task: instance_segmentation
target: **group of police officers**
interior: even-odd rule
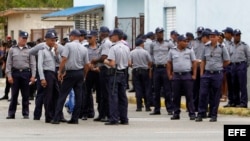
[[[20,31],[17,45],[11,47],[7,58],[6,67],[6,72],[8,81],[11,85],[11,101],[9,107],[7,119],[15,119],[19,89],[22,96],[22,114],[24,119],[29,119],[29,86],[36,82],[37,87],[37,91],[34,114],[34,120],[40,120],[42,113],[43,104],[45,111],[45,122],[55,124],[62,122],[66,122],[70,124],[78,124],[79,119],[86,120],[93,117],[95,121],[105,122],[105,125],[129,125],[128,112],[128,102],[126,92],[127,85],[128,67],[132,68],[132,78],[135,90],[137,107],[136,111],[141,111],[144,105],[146,111],[151,111],[151,106],[154,106],[154,111],[149,115],[161,115],[161,97],[165,97],[165,104],[168,115],[172,115],[171,120],[180,120],[180,111],[181,96],[185,95],[187,108],[190,119],[199,122],[204,118],[210,117],[210,122],[217,122],[217,113],[220,100],[223,78],[226,77],[228,86],[228,104],[224,107],[238,107],[247,108],[247,68],[250,62],[250,53],[249,46],[240,39],[241,35],[241,31],[237,29],[227,28],[221,32],[202,27],[197,27],[197,39],[188,38],[193,34],[180,35],[175,30],[171,32],[171,39],[164,41],[164,29],[160,27],[155,28],[155,33],[149,32],[144,36],[137,37],[135,42],[136,48],[131,50],[123,40],[124,32],[120,29],[116,28],[110,31],[108,27],[102,26],[99,31],[93,30],[88,33],[84,30],[72,30],[69,34],[70,41],[63,46],[57,42],[57,33],[52,29],[47,31],[45,38],[45,42],[38,44],[34,47],[30,48],[27,44],[28,33],[24,31]],[[73,88],[75,102],[70,121],[65,120],[63,112],[63,108],[68,95]],[[94,100],[92,95],[93,89],[96,91],[96,98],[98,115],[95,119]],[[225,36],[224,42],[219,42],[222,34]],[[96,43],[99,38],[100,42]]]

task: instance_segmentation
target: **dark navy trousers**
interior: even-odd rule
[[[104,66],[102,67],[100,67],[100,95],[101,93],[100,100],[100,106],[97,106],[101,108],[98,108],[99,116],[101,118],[109,117],[109,99],[110,87],[109,82],[110,84],[110,76],[108,74],[108,68]]]
[[[54,116],[56,104],[59,94],[59,89],[56,73],[52,71],[46,71],[45,69],[44,73],[47,84],[47,85],[44,89],[44,100],[45,115],[45,119],[48,121],[52,120],[53,116]]]
[[[14,82],[11,87],[11,99],[9,107],[8,114],[10,116],[15,116],[17,105],[18,98],[19,92],[19,90],[21,90],[22,100],[22,115],[25,116],[29,116],[29,95],[30,91],[29,84],[31,76],[31,72],[29,71],[23,71],[15,70],[17,71],[13,71],[12,74],[13,80]]]
[[[66,75],[64,77],[61,85],[60,92],[56,107],[55,115],[53,119],[55,121],[59,121],[61,117],[62,111],[67,97],[72,88],[74,88],[73,89],[75,93],[75,106],[72,115],[71,120],[73,120],[77,121],[79,117],[81,107],[82,103],[82,95],[83,77],[84,79],[83,70],[81,69],[79,70],[70,70],[66,71]]]
[[[227,81],[228,93],[228,101],[229,99],[228,103],[231,104],[235,104],[235,105],[239,104],[239,98],[236,98],[234,95],[234,88],[235,86],[233,85],[232,76],[232,64],[231,64],[225,67],[227,68],[225,68]]]
[[[197,70],[196,79],[194,80],[193,89],[193,93],[194,101],[193,99],[194,103],[195,110],[197,113],[198,109],[199,101],[200,85],[200,68],[198,65]]]
[[[248,99],[247,84],[247,63],[245,62],[237,64],[232,64],[232,83],[234,87],[234,96],[235,104],[240,104],[247,107],[248,103]]]
[[[205,73],[201,76],[200,85],[200,94],[198,112],[198,116],[202,116],[206,115],[208,104],[209,102],[210,114],[210,115],[212,118],[216,118],[220,101],[221,93],[221,89],[223,76],[223,72],[221,71],[215,73],[211,73],[207,71],[205,71]]]
[[[154,112],[160,112],[161,103],[161,88],[163,87],[166,109],[169,112],[173,112],[173,97],[171,87],[171,83],[167,76],[166,68],[165,67],[161,68],[156,68],[155,66],[153,74],[154,89],[155,93],[154,100],[154,105],[155,107]]]
[[[181,101],[181,97],[184,92],[186,98],[186,102],[189,113],[189,116],[195,116],[195,111],[193,99],[193,83],[192,76],[191,72],[186,72],[188,73],[184,73],[180,74],[176,73],[173,75],[172,87],[173,93],[174,113],[174,115],[179,115],[181,111],[180,109]]]
[[[100,102],[100,93],[99,76],[99,72],[89,71],[86,77],[86,82],[85,80],[86,86],[86,92],[88,92],[84,95],[83,96],[83,106],[82,113],[83,111],[83,116],[87,116],[94,117],[95,113],[94,106],[94,102],[92,93],[94,88],[95,88],[96,92],[96,101],[98,104],[99,105]],[[100,107],[98,105],[98,108]]]
[[[149,102],[151,97],[150,96],[149,89],[150,85],[149,80],[150,82],[149,75],[149,70],[147,69],[142,69],[134,68],[132,71],[133,82],[136,94],[136,97],[137,109],[141,109],[142,107],[142,99],[144,99],[144,103],[146,107],[146,108],[150,108],[150,102]]]
[[[127,76],[124,70],[124,73],[117,73],[113,75],[110,76],[110,84],[111,92],[109,96],[109,105],[110,115],[109,122],[116,123],[120,122],[118,121],[124,122],[128,122],[128,115],[127,117],[128,109],[128,101],[126,93],[126,89],[127,85],[126,78]]]

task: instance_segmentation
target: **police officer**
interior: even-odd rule
[[[83,29],[78,30],[80,31],[81,35],[79,39],[80,43],[84,46],[89,44],[86,36],[87,36],[87,31]]]
[[[161,96],[160,91],[163,86],[163,91],[164,95],[166,108],[169,115],[172,115],[173,110],[172,93],[170,81],[168,78],[167,73],[167,68],[166,70],[167,64],[167,55],[171,47],[172,49],[173,45],[173,44],[169,42],[163,40],[163,35],[164,29],[160,27],[157,27],[155,31],[156,37],[156,41],[153,42],[150,47],[150,54],[151,54],[154,65],[153,66],[153,79],[155,95],[154,100],[154,111],[149,115],[159,115],[161,114],[160,109],[161,105],[160,100]]]
[[[86,48],[83,48],[79,41],[79,38],[81,34],[78,30],[72,30],[69,35],[71,42],[66,44],[61,55],[62,57],[58,73],[58,80],[62,82],[60,92],[60,96],[57,102],[55,114],[52,121],[50,122],[53,124],[59,124],[60,122],[60,115],[62,112],[63,107],[66,99],[72,87],[75,93],[75,106],[71,118],[68,122],[70,124],[78,124],[78,120],[80,112],[82,101],[82,92],[83,80],[85,76],[83,72],[87,73],[89,64],[88,52]],[[65,72],[63,71],[65,68]]]
[[[196,73],[196,79],[194,80],[193,89],[193,93],[194,101],[195,111],[198,111],[199,94],[200,88],[200,69],[201,57],[201,53],[204,47],[204,45],[201,40],[201,36],[203,31],[205,30],[204,27],[201,26],[197,28],[196,32],[197,36],[192,45],[193,50],[194,50],[197,61],[197,72],[199,73]]]
[[[225,108],[230,107],[235,107],[237,103],[236,102],[234,95],[234,87],[235,87],[232,83],[232,64],[230,63],[229,65],[225,67],[226,75],[226,77],[225,75],[227,81],[228,99],[228,103],[225,105],[224,106]],[[227,47],[228,52],[230,52],[231,46],[235,45],[233,43],[233,37],[234,35],[233,30],[234,32],[233,28],[229,27],[227,27],[223,30],[222,30],[224,33],[225,39],[224,41],[226,49]]]
[[[112,45],[112,43],[109,38],[109,33],[110,31],[108,27],[104,26],[101,26],[99,30],[99,38],[101,42],[100,46],[99,47],[99,58],[93,58],[91,61],[92,64],[99,64],[100,74],[100,92],[101,90],[100,102],[98,105],[98,109],[99,115],[93,120],[96,121],[100,121],[104,122],[108,121],[109,115],[109,93],[110,89],[109,84],[109,77],[108,72],[110,67],[109,66],[104,64],[104,60],[108,57],[109,50]]]
[[[57,99],[58,94],[59,96],[59,89],[56,73],[56,62],[57,60],[59,64],[59,58],[55,58],[57,57],[55,53],[52,52],[53,47],[56,45],[56,40],[57,36],[52,32],[47,32],[45,36],[46,40],[46,45],[47,45],[45,49],[39,51],[38,54],[38,69],[39,77],[41,82],[40,83],[41,87],[43,87],[44,98],[45,116],[45,121],[46,123],[50,123],[54,115],[55,110],[55,106]]]
[[[150,31],[150,33],[149,31],[146,35],[146,39],[144,43],[144,49],[148,51],[150,54],[150,47],[153,41],[155,41],[155,35],[154,33]],[[149,89],[148,87],[149,91],[149,95],[148,95],[149,97],[147,102],[152,106],[154,105],[154,97],[153,99],[154,91],[153,77],[151,74],[151,77],[149,79]],[[152,66],[151,71],[153,71],[153,67]],[[152,56],[151,57],[152,59]]]
[[[149,91],[150,83],[150,76],[152,69],[152,60],[150,54],[145,50],[144,49],[144,40],[139,38],[140,39],[137,39],[135,43],[136,47],[133,51],[130,52],[130,57],[132,68],[133,81],[135,89],[136,95],[136,99],[137,107],[136,111],[142,111],[142,99],[144,99],[144,103],[146,108],[146,111],[151,111],[150,106],[150,101],[151,99]]]
[[[36,63],[35,56],[29,55],[29,48],[26,43],[27,43],[28,33],[24,31],[20,31],[19,33],[18,44],[10,48],[8,58],[7,56],[6,69],[6,75],[7,73],[9,83],[12,85],[11,88],[12,96],[11,101],[9,107],[7,119],[14,119],[16,111],[18,95],[19,94],[19,90],[21,90],[22,100],[22,114],[24,119],[28,119],[29,117],[29,83],[32,83],[31,84],[35,82],[36,68]]]
[[[36,84],[37,88],[37,92],[35,102],[35,106],[33,116],[34,114],[34,120],[40,120],[41,116],[42,116],[42,112],[44,101],[44,87],[42,87],[40,77],[37,69],[36,79],[37,79]],[[50,39],[48,39],[48,40],[44,42],[42,42],[38,44],[29,50],[29,54],[37,56],[39,51],[48,49],[48,45],[52,45],[52,43]],[[58,44],[55,41],[55,44],[51,50],[51,52],[57,56],[56,58],[55,56],[55,71],[57,77],[58,66],[59,67],[60,54],[62,53],[63,47],[62,45]],[[52,33],[57,37],[57,34],[55,30],[54,29],[50,29],[45,33],[48,34],[48,35]],[[56,101],[52,101],[55,103],[53,104],[56,104],[59,94],[57,93],[55,93],[53,99]],[[64,117],[63,113],[61,113],[61,117],[60,121],[63,122],[67,122],[67,121]],[[45,119],[45,122],[48,123],[50,122],[51,118],[48,118],[48,120]],[[59,86],[60,89],[60,84],[56,76],[58,86]],[[47,41],[49,42],[47,44]],[[56,39],[57,41],[57,38]],[[38,62],[38,59],[37,60]],[[55,105],[54,106],[55,108]]]
[[[83,112],[82,120],[87,120],[87,118],[93,118],[95,114],[93,99],[93,96],[92,94],[94,87],[96,91],[96,100],[98,104],[98,108],[99,107],[100,99],[100,94],[99,75],[99,66],[98,68],[97,64],[90,64],[90,67],[86,77],[85,84],[86,82],[86,91],[87,93],[83,95]],[[97,41],[98,33],[96,30],[92,30],[87,36],[87,38],[89,45],[86,46],[88,51],[89,60],[99,58],[99,49],[96,42]]]
[[[170,33],[170,37],[169,42],[173,44],[173,46],[177,46],[177,38],[179,35],[177,31],[176,30],[172,30]]]
[[[248,104],[247,82],[247,69],[250,63],[250,51],[249,47],[245,42],[241,41],[241,32],[239,29],[235,29],[234,32],[234,43],[230,50],[230,54],[232,65],[232,83],[234,87],[234,91],[233,92],[235,100],[236,107],[245,108],[247,108]]]
[[[167,65],[168,75],[169,79],[172,80],[173,99],[174,107],[174,113],[172,117],[171,116],[171,120],[179,120],[180,118],[180,114],[181,110],[180,109],[181,101],[181,97],[183,93],[185,94],[186,98],[187,108],[188,108],[190,120],[195,120],[195,112],[193,100],[193,93],[191,88],[193,87],[193,80],[195,79],[196,75],[196,60],[194,52],[191,47],[187,48],[188,42],[188,41],[183,35],[179,35],[177,39],[177,47],[170,49],[168,56],[168,67]],[[191,71],[193,72],[191,75]]]
[[[129,123],[127,114],[128,112],[128,102],[126,94],[126,69],[130,63],[129,58],[130,49],[125,45],[123,43],[121,40],[123,36],[123,31],[119,29],[114,29],[110,34],[111,41],[116,44],[111,47],[109,51],[108,57],[109,58],[105,59],[104,63],[112,67],[114,71],[112,76],[111,74],[110,79],[110,84],[111,92],[109,96],[109,105],[110,115],[109,122],[105,123],[105,125],[116,125],[120,120],[120,124],[126,125]]]
[[[212,43],[206,44],[201,57],[202,60],[200,68],[201,69],[200,74],[201,78],[199,106],[198,109],[198,115],[196,119],[197,123],[198,122],[202,121],[202,118],[205,113],[206,115],[208,98],[209,96],[210,106],[210,115],[211,117],[210,122],[216,122],[217,120],[217,115],[220,99],[220,95],[223,76],[222,68],[226,66],[230,63],[229,59],[229,55],[226,48],[218,43],[218,37],[219,33],[217,30],[215,30],[211,32],[210,33],[209,37]]]

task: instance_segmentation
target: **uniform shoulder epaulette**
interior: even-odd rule
[[[192,49],[192,46],[187,46],[188,49]]]
[[[221,48],[223,48],[225,46],[222,44],[217,45]]]
[[[84,45],[84,47],[89,48],[89,45]]]
[[[117,44],[112,44],[111,47],[116,45]]]
[[[210,44],[206,44],[203,46],[208,47],[212,44],[208,43]]]
[[[244,45],[248,45],[244,42],[240,42]]]
[[[169,40],[165,39],[164,42],[169,42]]]

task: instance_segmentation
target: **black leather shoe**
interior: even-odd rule
[[[49,119],[45,119],[45,123],[51,123],[51,120]]]
[[[96,117],[98,118],[93,119],[93,121],[101,121],[102,118],[100,117]]]
[[[118,124],[125,125],[129,125],[129,122],[127,121],[120,121],[120,123]]]
[[[59,122],[67,122],[69,121],[64,118],[63,118],[59,120],[61,121]]]
[[[196,119],[195,116],[190,116],[190,120],[195,120]]]
[[[247,108],[247,106],[242,104],[238,105],[235,106],[238,108]]]
[[[147,112],[152,111],[151,108],[146,108],[145,112],[146,111]]]
[[[7,116],[6,119],[15,119],[15,116]]]
[[[80,119],[84,120],[87,120],[87,116],[84,116]]]
[[[89,118],[94,118],[95,114],[90,114],[86,117]]]
[[[222,106],[225,108],[231,107],[235,107],[237,105],[233,104],[227,103],[229,104]]]
[[[78,124],[78,120],[70,120],[66,123],[71,124]]]
[[[215,118],[212,118],[208,121],[212,122],[216,122],[217,120],[217,118],[213,117]]]
[[[198,116],[195,120],[197,122],[201,122],[202,121],[202,117]]]
[[[148,115],[161,115],[161,113],[159,112],[153,112]]]
[[[36,117],[34,117],[33,120],[40,120],[40,118]]]
[[[104,123],[104,125],[118,125],[118,123],[116,122],[108,122]]]
[[[173,112],[168,112],[168,115],[173,115]]]
[[[51,120],[51,122],[49,123],[54,124],[60,124],[60,122],[55,120]]]
[[[180,118],[180,116],[178,115],[173,115],[171,118],[171,120],[179,120]]]
[[[102,118],[101,121],[102,122],[109,122],[109,121],[108,117],[104,117],[106,118]]]
[[[8,97],[6,96],[2,96],[4,97],[0,98],[0,100],[8,100]]]
[[[23,119],[29,119],[29,116],[23,116]]]
[[[136,111],[139,112],[143,110],[141,108],[137,108]]]

